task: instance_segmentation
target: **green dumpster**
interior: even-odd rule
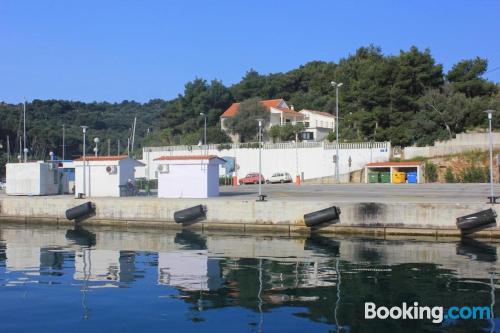
[[[379,172],[370,172],[368,175],[369,183],[378,183],[379,181]]]
[[[391,181],[390,172],[380,172],[380,183],[391,183]]]

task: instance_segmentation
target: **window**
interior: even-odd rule
[[[285,123],[289,123],[292,121],[289,119],[285,119]]]
[[[307,128],[309,128],[309,122],[304,122],[304,126]]]
[[[301,134],[302,140],[314,140],[314,133],[312,132],[302,132]]]

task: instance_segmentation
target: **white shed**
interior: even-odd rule
[[[158,198],[205,198],[219,196],[219,165],[225,163],[225,160],[213,155],[193,155],[191,156],[165,156],[155,159],[157,163],[158,177]]]
[[[75,197],[82,193],[87,197],[118,197],[127,195],[125,190],[129,181],[134,182],[135,176],[135,168],[139,166],[143,166],[143,163],[133,159],[126,155],[120,156],[89,156],[85,157],[86,171],[84,175],[84,162],[82,157],[74,161],[75,173]]]
[[[63,183],[67,182],[67,178],[63,173],[58,170],[57,166],[53,163],[48,163],[41,161],[36,162],[16,163],[8,163],[6,166],[6,181],[7,185],[6,192],[9,195],[47,195],[62,194],[64,189],[68,187]]]

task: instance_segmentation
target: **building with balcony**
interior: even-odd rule
[[[303,141],[323,141],[335,128],[335,117],[330,113],[305,109],[299,112],[295,111],[293,105],[289,106],[284,99],[262,100],[261,102],[262,105],[267,108],[270,113],[270,120],[265,129],[266,130],[273,126],[283,126],[289,124],[294,125],[298,123],[303,123],[305,128],[300,135]],[[237,114],[240,103],[234,103],[220,116],[221,124],[221,129],[227,133],[231,137],[232,141],[236,143],[240,142],[239,135],[231,133],[227,126],[227,121]]]

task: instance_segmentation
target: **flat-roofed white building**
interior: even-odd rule
[[[118,197],[127,195],[127,187],[130,182],[134,183],[135,175],[135,167],[144,166],[144,164],[125,155],[119,156],[85,156],[86,171],[84,175],[84,162],[82,157],[74,161],[75,173],[75,197],[81,193],[88,197]]]
[[[192,155],[188,156],[163,156],[156,159],[158,175],[158,198],[204,198],[219,196],[219,165],[224,164],[225,160],[214,155]]]
[[[305,109],[298,112],[303,115],[304,130],[301,134],[302,140],[309,141],[321,141],[325,140],[328,134],[335,131],[335,116],[329,113],[320,111],[310,110]]]
[[[56,164],[50,162],[36,161],[37,162],[15,163],[7,163],[6,168],[6,178],[7,182],[6,187],[6,193],[9,195],[47,195],[62,194],[67,186],[68,179],[63,173],[59,171]]]

